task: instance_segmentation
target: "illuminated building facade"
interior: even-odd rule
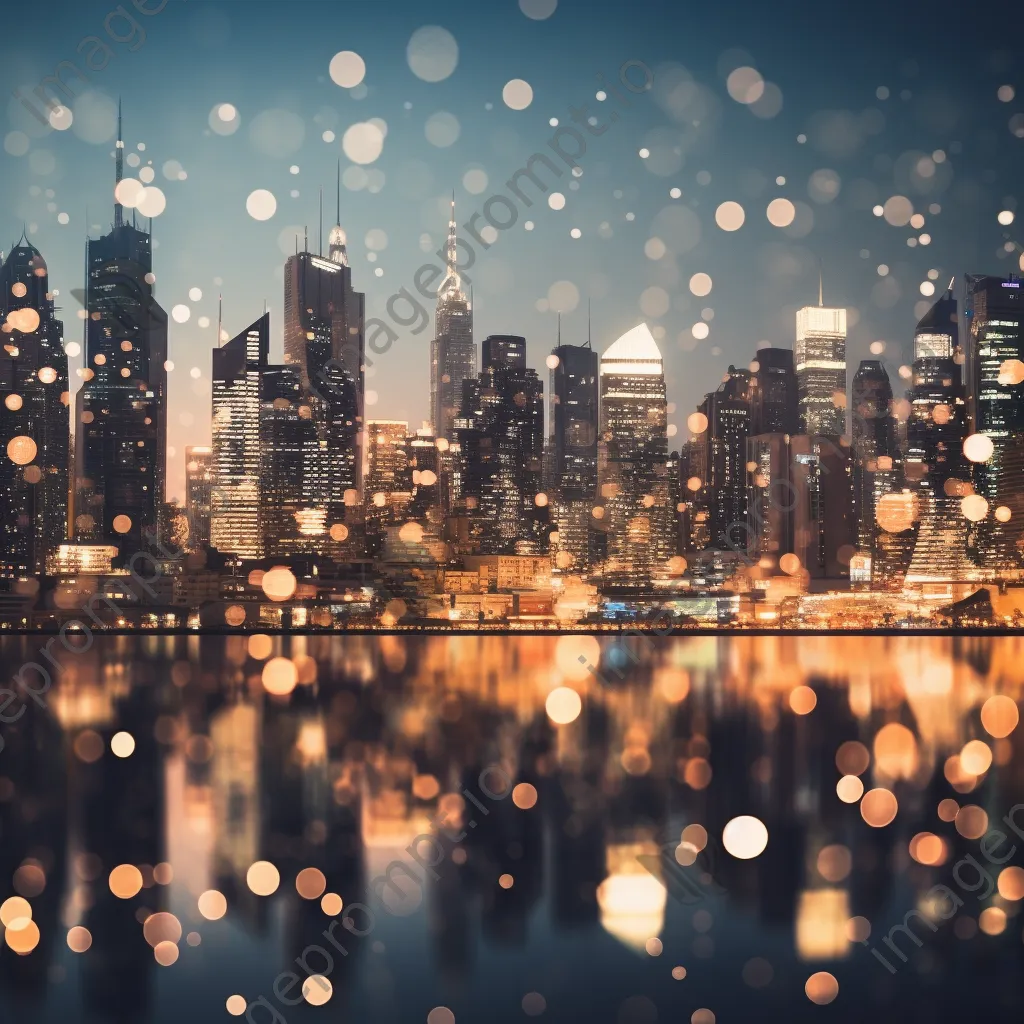
[[[0,268],[0,442],[0,586],[20,576],[44,573],[47,559],[67,539],[68,521],[69,393],[67,359],[63,347],[63,325],[56,317],[45,261],[23,234]]]
[[[675,512],[668,508],[669,492],[667,477],[667,406],[664,364],[659,348],[646,324],[641,324],[620,337],[600,357],[600,501],[608,531],[607,577],[627,585],[645,586],[674,552],[673,527]]]
[[[429,423],[426,423],[407,439],[408,464],[412,483],[412,499],[409,509],[409,515],[414,518],[428,518],[435,526],[440,527],[443,520],[441,486],[441,453],[438,448],[437,440]]]
[[[262,369],[260,383],[259,446],[260,462],[259,484],[260,526],[264,556],[284,556],[306,552],[311,554],[324,541],[327,530],[325,505],[320,501],[318,466],[320,451],[319,436],[310,405],[303,395],[299,371],[294,365],[272,366]]]
[[[369,420],[367,426],[368,458],[368,470],[364,484],[366,533],[368,552],[373,555],[379,552],[387,527],[400,523],[412,496],[408,422],[395,420]]]
[[[340,225],[340,187],[339,183],[338,222],[329,234],[329,257],[303,250],[289,257],[285,265],[284,308],[284,362],[299,369],[303,403],[308,404],[318,435],[320,453],[316,470],[317,504],[323,507],[327,523],[343,522],[345,515],[345,492],[359,488],[363,471],[361,447],[364,411],[365,295],[354,290],[343,230]]]
[[[189,525],[189,550],[198,551],[209,546],[213,482],[214,478],[213,465],[213,449],[207,446],[187,446],[185,450],[186,476],[185,480],[186,498],[186,509]]]
[[[124,222],[122,205],[116,202],[114,224],[109,234],[87,242],[85,381],[76,398],[76,472],[75,535],[80,540],[117,544],[124,559],[147,548],[147,534],[156,530],[165,488],[167,377],[167,315],[155,300],[150,234]],[[119,184],[123,174],[123,148],[119,120],[116,148],[116,179]]]
[[[1024,489],[1024,481],[1013,482],[1011,474],[1003,474],[1003,466],[1019,447],[1024,433],[1024,390],[1012,369],[1024,356],[1024,288],[1018,276],[1011,273],[1007,278],[969,275],[966,280],[965,321],[968,331],[966,356],[969,432],[987,435],[993,443],[993,453],[986,462],[973,464],[974,489],[989,502],[990,514],[978,524],[974,546],[983,565],[1005,559],[995,551],[996,541],[993,532],[998,522],[992,515],[996,507],[1010,507]]]
[[[847,318],[845,309],[824,307],[819,295],[819,305],[800,308],[796,315],[795,367],[797,380],[800,433],[838,437],[845,433],[845,407],[847,384],[846,357]]]
[[[212,462],[215,476],[211,504],[211,543],[218,551],[256,559],[262,555],[262,532],[260,526],[260,473],[261,469],[260,426],[262,376],[268,365],[269,341],[269,314],[265,314],[246,330],[213,351],[212,396]]]
[[[966,553],[968,526],[960,507],[962,497],[968,492],[971,472],[962,450],[967,430],[967,409],[962,375],[958,312],[951,286],[934,304],[916,326],[907,430],[906,476],[909,488],[916,497],[917,531],[906,581],[913,583],[940,582],[964,578],[974,571]]]

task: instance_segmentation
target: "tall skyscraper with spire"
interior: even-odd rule
[[[819,305],[800,308],[797,312],[795,356],[801,433],[836,437],[844,435],[846,415],[846,354],[847,318],[845,309],[825,307],[823,303],[823,283],[819,277]]]
[[[46,559],[67,537],[68,505],[69,398],[67,358],[63,348],[63,323],[56,318],[45,260],[24,234],[0,267],[0,513],[0,589],[18,577],[46,572]]]
[[[476,351],[473,338],[473,320],[472,305],[465,295],[457,265],[457,227],[455,217],[455,203],[453,194],[448,234],[446,274],[438,290],[438,302],[435,315],[435,336],[431,343],[430,394],[432,424],[436,438],[454,439],[454,421],[459,412],[462,396],[462,381],[475,380],[477,373]]]
[[[86,324],[84,383],[76,399],[76,476],[75,535],[80,539],[116,544],[124,560],[147,548],[149,531],[156,531],[165,488],[167,409],[167,316],[154,297],[150,233],[126,222],[118,188],[123,177],[123,140],[119,108],[116,160],[114,222],[109,233],[87,243]]]
[[[321,457],[319,461],[319,503],[325,508],[327,524],[344,522],[346,491],[359,490],[362,475],[364,415],[365,296],[353,289],[344,231],[340,224],[340,169],[338,165],[337,222],[329,234],[329,256],[308,252],[308,242],[286,261],[284,297],[284,363],[297,367],[304,397],[317,424]]]

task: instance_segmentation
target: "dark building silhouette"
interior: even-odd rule
[[[884,487],[883,493],[892,488],[899,456],[896,444],[895,422],[891,408],[893,395],[888,375],[880,360],[862,360],[852,380],[852,446],[851,459],[853,502],[853,523],[858,551],[868,556],[874,551],[877,528],[875,512],[877,488]]]
[[[750,435],[774,433],[795,434],[799,432],[799,416],[797,382],[793,350],[768,347],[757,350],[756,360],[757,368],[751,379],[750,402]]]
[[[513,336],[493,336],[483,342],[483,368],[476,381],[463,382],[463,403],[456,426],[461,451],[462,499],[470,521],[472,540],[481,553],[535,553],[543,550],[547,513],[535,500],[540,492],[543,454],[543,386],[538,374],[525,365],[525,339]]]
[[[742,549],[746,547],[745,529],[747,517],[747,441],[750,431],[751,403],[751,372],[730,366],[725,379],[717,390],[707,395],[699,410],[707,419],[707,428],[702,436],[706,450],[705,460],[706,474],[702,481],[706,495],[710,547],[726,550],[735,545]]]
[[[598,353],[590,347],[589,339],[585,346],[557,344],[549,357],[550,377],[549,449],[552,461],[551,484],[559,552],[565,552],[563,569],[578,572],[586,569],[591,562],[590,527],[598,476]]]
[[[167,315],[155,299],[150,234],[124,222],[122,204],[115,202],[115,221],[109,233],[87,243],[85,383],[76,396],[76,480],[75,533],[79,540],[117,544],[124,560],[147,547],[147,533],[156,530],[165,488],[167,409]],[[123,177],[123,146],[119,119],[116,153],[116,182]]]
[[[46,558],[66,539],[68,524],[69,393],[67,359],[63,347],[63,324],[55,316],[45,260],[23,234],[0,268],[0,441],[4,447],[0,454],[0,589],[18,577],[46,572]]]

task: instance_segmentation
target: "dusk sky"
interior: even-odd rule
[[[761,341],[792,348],[796,307],[817,302],[820,264],[826,303],[850,309],[849,376],[878,340],[898,394],[916,319],[955,274],[1020,272],[1020,220],[1013,220],[1024,179],[1024,81],[1018,19],[1007,6],[906,3],[613,3],[588,0],[415,0],[294,0],[286,4],[143,0],[123,4],[140,28],[117,16],[103,27],[114,0],[60,0],[6,11],[0,47],[0,83],[7,97],[0,164],[0,249],[7,251],[23,230],[46,258],[69,344],[83,340],[74,292],[83,287],[84,237],[107,231],[112,220],[116,103],[122,97],[128,176],[150,167],[167,206],[153,221],[157,300],[175,316],[170,325],[169,496],[182,496],[185,445],[210,442],[210,352],[215,344],[218,292],[224,295],[224,328],[232,337],[270,307],[274,358],[281,359],[283,264],[306,224],[316,247],[319,187],[324,187],[325,233],[335,221],[335,165],[342,160],[341,210],[355,287],[367,294],[367,316],[389,319],[385,306],[444,242],[451,191],[462,225],[535,153],[584,105],[608,130],[587,138],[578,178],[545,176],[566,201],[556,210],[541,196],[502,232],[472,268],[476,340],[494,332],[526,335],[529,363],[543,373],[561,307],[563,341],[584,341],[590,299],[598,350],[641,321],[649,323],[665,356],[676,446],[683,440],[686,416],[731,364],[747,364]],[[433,303],[419,297],[430,322],[418,335],[407,330],[367,373],[367,416],[420,422],[427,415]],[[90,35],[106,40],[114,56],[85,83],[70,76],[72,123],[62,131],[43,124],[18,101],[66,59],[85,70]],[[344,50],[363,58],[366,77],[352,89],[331,80],[331,59]],[[630,95],[619,83],[620,67],[641,61],[654,76],[650,92]],[[246,201],[256,189],[273,193],[277,209],[266,221],[253,218]],[[631,105],[597,99],[602,75]],[[224,103],[237,108],[235,121],[217,117]],[[380,155],[373,158],[374,133],[385,133]]]

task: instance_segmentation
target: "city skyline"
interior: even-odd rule
[[[471,4],[432,16],[459,46],[448,78],[425,82],[408,63],[407,44],[432,18],[403,2],[395,5],[397,39],[380,37],[370,10],[351,11],[337,46],[303,67],[289,53],[306,15],[317,14],[329,35],[333,22],[322,6],[301,7],[276,28],[274,58],[266,46],[270,10],[255,11],[244,26],[228,10],[149,2],[160,13],[136,18],[148,34],[139,54],[121,46],[107,68],[72,86],[75,122],[63,132],[44,127],[12,93],[39,105],[33,88],[103,20],[75,7],[45,42],[25,39],[0,73],[9,90],[10,149],[0,155],[10,188],[5,235],[13,240],[24,223],[49,262],[69,324],[81,273],[80,250],[67,239],[101,234],[118,95],[125,97],[127,173],[152,172],[169,205],[154,218],[159,302],[190,309],[188,322],[170,321],[169,428],[171,495],[184,497],[183,448],[211,441],[192,409],[198,388],[210,388],[205,355],[217,327],[217,296],[222,293],[232,335],[254,319],[266,299],[272,318],[272,359],[279,363],[283,332],[280,261],[307,226],[313,252],[330,227],[316,228],[320,187],[333,214],[339,149],[346,126],[380,117],[388,128],[381,155],[370,165],[343,159],[343,225],[370,316],[385,315],[388,298],[413,284],[419,263],[442,248],[453,185],[464,222],[548,141],[582,103],[603,120],[619,100],[593,98],[627,61],[644,61],[656,79],[651,95],[638,97],[605,134],[588,137],[577,180],[536,165],[547,189],[470,267],[478,334],[513,332],[530,339],[538,372],[560,307],[566,340],[582,341],[589,298],[595,342],[604,347],[642,318],[662,329],[671,400],[688,409],[701,399],[688,383],[746,363],[760,340],[789,344],[792,311],[813,303],[822,262],[828,301],[852,311],[848,342],[851,366],[879,339],[887,339],[888,372],[911,359],[904,338],[929,269],[947,277],[1018,261],[1019,249],[1000,251],[1016,235],[996,215],[1015,208],[1012,162],[1015,103],[1003,87],[1014,79],[1013,60],[972,39],[974,74],[961,59],[946,62],[941,83],[930,68],[952,44],[935,26],[915,24],[913,32],[886,39],[878,59],[835,76],[822,98],[802,87],[821,70],[819,57],[783,68],[777,55],[787,19],[751,14],[746,55],[735,54],[735,31],[713,9],[698,11],[678,47],[616,15],[587,28],[584,56],[568,45],[582,12],[565,0],[550,19],[530,20],[512,4],[484,20]],[[377,389],[378,415],[418,422],[432,417],[416,380],[430,369],[429,328],[409,331],[375,362],[389,383]],[[772,117],[732,82],[727,77],[744,62],[782,93],[782,108]],[[232,81],[214,69],[228,39],[243,43],[264,73]],[[349,89],[331,80],[329,62],[343,48],[363,55],[365,80]],[[451,146],[426,139],[425,125],[438,111],[454,116],[462,130]],[[278,209],[268,222],[252,221],[244,200],[256,188],[273,192]],[[671,89],[690,75],[707,119],[672,104]],[[870,211],[897,195],[928,223],[915,230],[894,207],[892,223]],[[484,66],[492,29],[516,41],[519,56]],[[529,81],[534,99],[526,109],[509,108],[501,96],[506,81]],[[719,228],[714,214],[726,202],[742,204],[747,219],[737,232]],[[795,221],[779,229],[763,215],[777,197],[794,203]],[[561,47],[557,69],[549,71],[528,55],[533,47]],[[686,283],[697,272],[710,275],[715,287],[708,298],[691,294]],[[190,48],[203,57],[185,81],[178,71],[179,55]],[[209,113],[231,103],[238,118],[210,123]],[[920,169],[914,170],[904,138],[918,140]],[[680,15],[655,4],[667,29]],[[557,211],[543,201],[554,190],[566,199]],[[708,44],[699,51],[686,42],[698,29]],[[960,106],[947,103],[942,89],[955,87]],[[701,323],[710,330],[702,341],[691,333]],[[176,80],[175,100],[159,86]]]
[[[1008,525],[1021,490],[1014,447],[1024,424],[1012,405],[1024,366],[1018,278],[969,275],[964,280],[968,348],[961,348],[954,279],[916,325],[913,366],[899,369],[912,385],[898,402],[881,360],[862,359],[847,392],[846,309],[825,307],[819,277],[819,304],[796,311],[793,350],[764,348],[765,367],[734,368],[688,419],[678,453],[672,449],[663,354],[643,321],[601,352],[557,340],[545,363],[552,374],[547,402],[539,374],[527,367],[527,339],[493,334],[481,340],[478,378],[471,312],[456,267],[457,234],[452,200],[446,275],[437,291],[436,322],[439,354],[456,337],[458,356],[436,363],[461,377],[431,375],[431,404],[449,424],[447,434],[361,415],[365,310],[352,285],[343,228],[332,228],[329,260],[300,249],[286,260],[284,365],[269,363],[270,312],[213,350],[209,502],[191,497],[183,511],[207,510],[209,517],[185,527],[188,548],[199,551],[190,531],[231,560],[297,556],[402,559],[413,529],[435,565],[505,554],[524,556],[529,580],[550,552],[552,577],[597,574],[601,588],[649,586],[687,569],[686,554],[731,550],[798,579],[818,576],[876,590],[981,582],[993,572],[1018,576],[1018,525]],[[165,390],[147,379],[166,351],[166,316],[153,298],[149,235],[124,221],[120,202],[123,166],[117,146],[114,228],[87,248],[90,276],[89,352],[94,365],[75,396],[64,393],[83,429],[68,445],[75,455],[65,570],[94,558],[81,545],[114,545],[123,561],[146,549],[144,531],[170,528],[176,504],[163,502]],[[6,333],[57,334],[43,256],[26,243],[3,264],[15,308]],[[42,410],[13,444],[25,446],[63,415]],[[779,483],[805,496],[781,520],[773,513]],[[905,527],[893,528],[881,506],[897,498],[911,507]],[[412,444],[431,448],[429,481],[408,454]],[[8,384],[7,413],[21,409],[23,388]],[[580,420],[564,421],[565,403],[589,409]],[[33,325],[19,319],[27,301],[38,306]],[[38,369],[39,383],[59,383],[56,370]],[[964,364],[971,393],[958,391]],[[22,354],[8,341],[11,366]],[[968,436],[968,422],[990,428]],[[140,470],[147,486],[130,486]],[[52,537],[40,550],[56,554]]]

